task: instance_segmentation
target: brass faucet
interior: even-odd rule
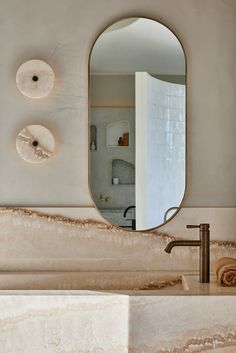
[[[185,227],[190,228],[199,228],[199,240],[178,240],[172,241],[166,246],[165,251],[170,254],[173,247],[178,246],[199,246],[200,248],[200,258],[199,265],[200,279],[200,283],[209,283],[210,281],[210,225],[205,223],[203,223],[199,225],[188,225]]]

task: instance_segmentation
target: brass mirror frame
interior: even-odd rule
[[[187,83],[188,79],[187,64],[187,57],[186,52],[182,43],[179,37],[171,27],[163,22],[163,21],[156,18],[145,16],[139,14],[139,15],[120,17],[116,18],[116,20],[109,22],[103,28],[96,36],[91,47],[88,58],[88,186],[89,192],[95,208],[99,214],[106,222],[118,230],[116,231],[123,231],[127,233],[149,233],[162,227],[168,223],[178,214],[181,209],[186,198],[188,187],[188,175],[187,171],[188,163],[187,164],[188,158],[188,121],[187,117],[188,109],[187,99],[188,95],[188,87]],[[90,138],[91,106],[91,87],[90,68],[91,58],[92,52],[97,41],[100,36],[110,27],[116,23],[123,20],[133,19],[131,18],[141,18],[151,20],[157,22],[162,25],[169,29],[179,42],[183,51],[185,62],[185,126],[185,187],[182,199],[175,213],[169,218],[161,224],[155,227],[150,228],[141,230],[135,230],[122,228],[115,224],[111,223],[107,220],[104,217],[94,201],[90,183],[91,177],[90,169],[91,165],[90,150],[89,142]]]

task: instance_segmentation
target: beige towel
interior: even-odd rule
[[[228,257],[223,257],[216,261],[214,265],[214,268],[218,282],[220,285],[225,286],[236,286],[236,259]]]

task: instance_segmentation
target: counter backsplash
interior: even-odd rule
[[[191,239],[198,238],[198,230],[186,230],[186,224],[211,223],[211,262],[222,256],[236,256],[236,227],[235,208],[182,208],[174,219],[161,228],[145,232],[133,232],[117,228],[106,223],[94,208],[1,208],[0,213],[0,270],[23,271],[51,270],[64,271],[90,271],[119,270],[123,271],[136,270],[163,270],[190,271],[198,269],[198,248],[181,248],[175,249],[170,256],[163,251],[167,243],[176,238],[187,238]]]

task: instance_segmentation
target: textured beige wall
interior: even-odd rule
[[[135,81],[134,76],[130,75],[93,75],[90,80],[91,84],[91,105],[94,107],[134,107],[135,101]]]
[[[1,46],[0,85],[0,144],[1,185],[0,196],[1,204],[48,205],[93,205],[87,185],[88,175],[88,155],[87,146],[88,112],[87,108],[88,82],[87,72],[89,53],[96,36],[105,26],[119,18],[132,15],[149,16],[165,23],[174,31],[181,40],[186,50],[188,70],[188,189],[184,204],[188,206],[236,206],[236,137],[236,101],[235,97],[236,79],[235,71],[236,47],[235,33],[236,29],[236,4],[235,0],[100,0],[43,0],[39,1],[17,0],[0,0],[0,40]],[[19,129],[30,123],[45,123],[53,132],[58,142],[58,152],[51,165],[34,169],[21,162],[15,154],[14,143],[15,136]],[[20,63],[33,58],[46,60],[55,69],[57,80],[56,86],[50,98],[35,102],[21,96],[15,85],[15,73]]]
[[[135,107],[135,75],[92,75],[90,79],[91,105],[94,107]],[[185,80],[184,76],[170,75],[159,75],[154,77],[156,77],[162,80],[175,83],[179,83],[184,84]]]

